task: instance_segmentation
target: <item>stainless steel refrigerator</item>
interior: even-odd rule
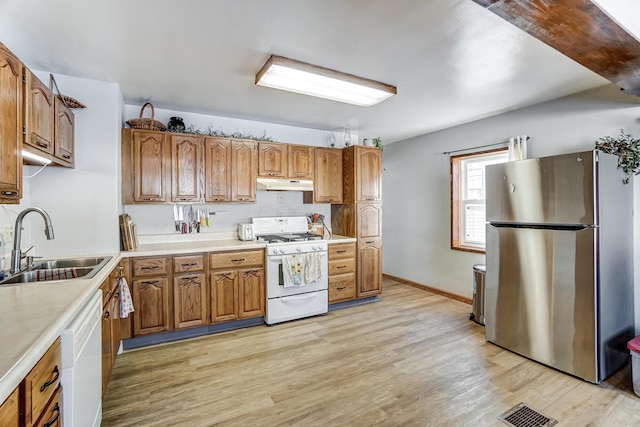
[[[629,359],[625,343],[634,336],[632,213],[632,185],[622,184],[623,174],[617,168],[617,157],[596,150],[492,165],[486,168],[486,211],[487,219],[486,256],[485,333],[488,341],[544,364],[597,384],[617,370]]]

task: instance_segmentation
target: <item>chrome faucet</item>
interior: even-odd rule
[[[14,245],[11,254],[11,268],[10,273],[14,274],[19,272],[21,259],[25,256],[21,251],[21,235],[23,218],[30,212],[37,212],[42,216],[45,223],[45,230],[44,230],[47,240],[52,240],[54,237],[53,227],[49,216],[42,208],[32,207],[26,209],[19,213],[15,223],[14,238]]]

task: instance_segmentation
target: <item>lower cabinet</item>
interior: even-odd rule
[[[358,239],[357,282],[357,298],[372,296],[380,294],[382,290],[382,246],[380,238]]]
[[[58,427],[62,426],[62,413],[61,415],[62,407],[62,387],[58,387],[53,396],[43,411],[38,421],[33,425],[36,427]]]
[[[22,387],[24,391],[24,419],[26,427],[50,425],[48,426],[61,425],[61,407],[60,378],[62,366],[61,361],[60,338],[58,338],[24,379]]]
[[[137,336],[148,334],[170,331],[172,329],[169,316],[169,282],[167,277],[156,277],[143,279],[133,280],[132,285],[133,293],[132,297],[135,310],[134,313],[134,335]]]
[[[328,295],[329,303],[332,303],[354,299],[356,296],[356,263],[355,259],[356,243],[333,243],[328,246],[328,264]]]
[[[20,427],[20,415],[19,392],[19,388],[18,386],[0,406],[0,426],[7,427]]]
[[[246,318],[262,316],[265,314],[265,295],[264,268],[254,268],[256,269],[239,270],[238,275],[239,285],[238,283],[239,295],[239,318]]]
[[[207,295],[206,278],[203,272],[191,273],[174,276],[173,282],[174,304],[174,325],[175,329],[202,326],[207,324]]]
[[[211,302],[212,322],[221,322],[235,320],[239,318],[238,299],[238,271],[221,271],[211,272],[210,276],[211,296]]]

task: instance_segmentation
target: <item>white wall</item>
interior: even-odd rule
[[[75,118],[75,169],[48,167],[32,179],[23,179],[26,185],[22,203],[18,208],[6,205],[4,211],[10,209],[16,212],[27,206],[36,206],[42,208],[50,215],[54,229],[55,239],[50,241],[45,238],[42,218],[32,212],[26,218],[22,242],[22,249],[34,244],[38,254],[44,256],[66,256],[119,251],[119,230],[118,226],[120,161],[121,95],[117,84],[60,75],[56,75],[56,81],[63,94],[71,96],[85,104],[88,108],[73,110]],[[34,72],[44,82],[48,82],[49,74],[45,72]],[[6,220],[15,221],[16,214],[12,212]],[[35,171],[36,167],[27,167],[24,172]]]
[[[212,226],[207,229],[201,229],[201,233],[236,231],[238,223],[248,222],[250,218],[256,216],[307,215],[315,212],[325,215],[325,223],[330,224],[331,208],[329,204],[302,204],[302,192],[274,192],[258,191],[256,204],[242,204],[224,203],[201,205],[193,205],[194,209],[200,208],[217,214],[210,216]],[[171,116],[178,116],[183,118],[186,126],[194,125],[204,132],[211,126],[228,134],[235,132],[248,133],[258,137],[264,134],[280,142],[317,146],[327,146],[328,131],[246,120],[184,112],[155,109],[155,119],[167,124]],[[131,215],[139,235],[166,234],[178,234],[174,229],[172,205],[125,205],[123,211]],[[139,117],[141,105],[125,105],[124,115],[126,119]],[[360,139],[356,131],[351,131],[352,144]],[[337,144],[343,146],[343,134],[336,133]],[[284,194],[284,203],[278,203],[277,194]],[[150,117],[150,109],[146,108],[143,117]]]
[[[383,157],[383,191],[384,196],[383,223],[383,272],[469,298],[472,298],[472,265],[484,262],[484,255],[450,250],[450,158],[444,152],[503,141],[510,136],[526,134],[531,136],[529,147],[529,158],[592,149],[597,138],[608,135],[616,136],[621,128],[640,138],[640,98],[625,95],[612,85],[583,93],[411,139],[385,146]],[[634,219],[636,238],[640,233],[640,220]],[[636,184],[634,204],[637,208],[640,198]],[[640,315],[640,305],[636,303],[636,314]],[[640,264],[635,270],[640,271]]]

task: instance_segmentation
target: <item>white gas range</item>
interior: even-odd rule
[[[266,253],[266,310],[265,323],[272,325],[281,322],[328,313],[328,244],[321,236],[309,234],[307,216],[295,217],[263,217],[251,218],[257,240],[267,242]]]

